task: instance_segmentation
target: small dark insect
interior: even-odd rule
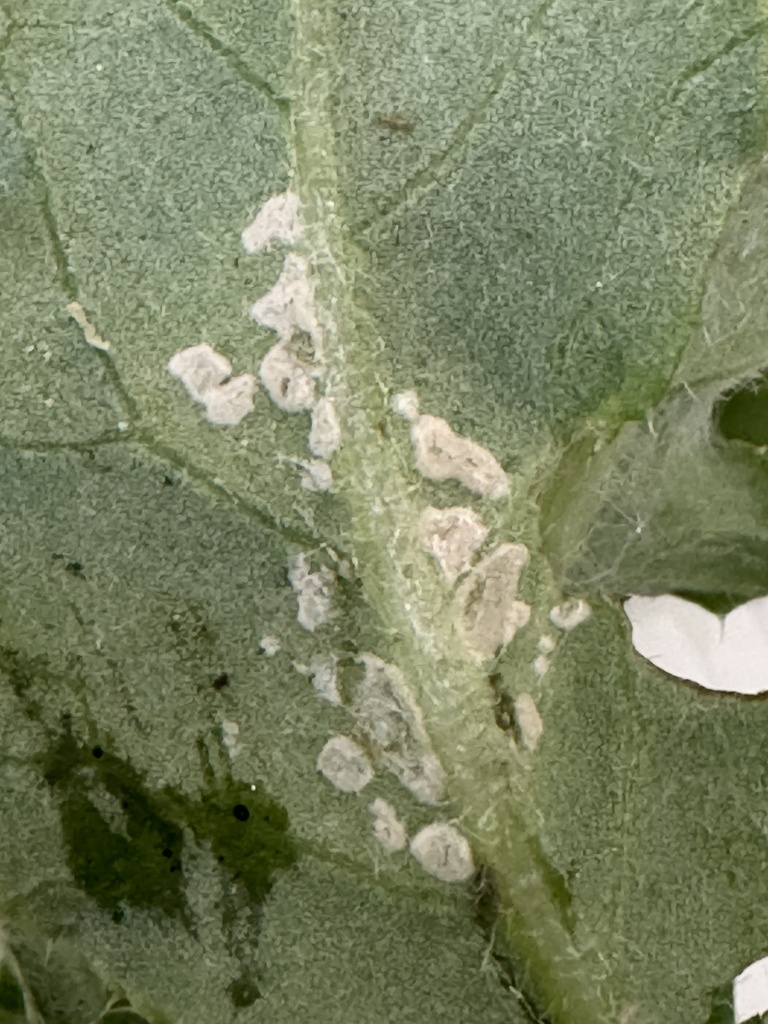
[[[229,685],[229,678],[227,672],[223,672],[213,681],[212,685],[215,691],[220,692],[224,688]]]
[[[103,756],[103,749],[99,746],[95,746],[92,750],[92,754],[94,758],[99,759]]]
[[[241,804],[237,804],[233,809],[233,815],[240,821],[246,821],[250,817],[250,813],[248,809],[245,805]]]
[[[414,122],[402,115],[396,112],[393,112],[385,114],[381,114],[376,117],[375,122],[379,128],[383,128],[394,134],[411,134],[415,126]]]

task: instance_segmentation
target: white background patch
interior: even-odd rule
[[[734,981],[733,990],[734,1016],[736,1024],[740,1024],[768,1011],[768,956],[749,965]]]
[[[633,597],[625,602],[624,609],[632,625],[632,642],[638,653],[669,674],[695,682],[709,689],[748,694],[768,692],[768,597],[758,598],[741,605],[724,617],[717,616],[696,604],[672,595],[662,595],[657,597]]]

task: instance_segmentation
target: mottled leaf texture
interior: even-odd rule
[[[767,359],[768,187],[765,0],[261,0],[2,0],[0,33],[0,1024],[731,1024],[733,978],[768,950],[766,702],[697,688],[665,675],[634,652],[621,601],[630,594],[682,593],[719,612],[765,592],[768,576]]]

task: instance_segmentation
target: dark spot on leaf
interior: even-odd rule
[[[229,685],[229,678],[227,672],[223,672],[215,678],[213,682],[213,687],[216,691],[220,691],[228,685]]]
[[[92,754],[94,758],[98,759],[102,757],[104,753],[103,749],[99,746],[95,746],[92,750]]]
[[[233,981],[230,985],[228,991],[233,1004],[237,1008],[245,1008],[252,1005],[257,999],[261,998],[261,994],[256,984],[246,977],[241,977]]]
[[[25,1020],[23,995],[19,986],[8,965],[4,964],[0,968],[0,1020],[5,1020],[5,1014],[18,1014],[19,1021]]]
[[[162,852],[162,856],[166,858],[171,858],[173,855],[173,851],[169,848],[165,848]]]
[[[710,1004],[711,1012],[704,1024],[733,1024],[734,1019],[733,996],[733,984],[730,980],[710,991]]]
[[[768,445],[768,379],[761,377],[745,386],[726,392],[715,408],[715,423],[721,435],[728,440],[739,440],[758,447]]]
[[[497,672],[489,675],[488,680],[494,695],[494,702],[493,707],[495,722],[498,728],[504,731],[513,732],[515,741],[519,742],[521,738],[518,734],[516,717],[514,709],[514,700],[505,688],[502,674]]]
[[[391,113],[381,114],[376,117],[375,122],[378,127],[385,129],[393,134],[411,134],[415,127],[414,122],[396,111]]]
[[[238,821],[246,821],[250,818],[250,813],[247,807],[242,804],[236,804],[233,809],[233,814]]]

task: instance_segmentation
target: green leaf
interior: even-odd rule
[[[765,589],[764,470],[760,438],[745,435],[742,389],[760,376],[765,318],[765,11],[759,0],[500,3],[241,2],[132,0],[113,11],[96,2],[10,0],[0,10],[0,267],[5,385],[0,394],[0,912],[3,918],[2,1011],[38,1024],[353,1021],[714,1024],[734,975],[760,954],[766,928],[760,747],[764,706],[682,687],[634,655],[618,597],[674,589],[726,604]],[[240,235],[274,196],[297,215],[262,249]]]

